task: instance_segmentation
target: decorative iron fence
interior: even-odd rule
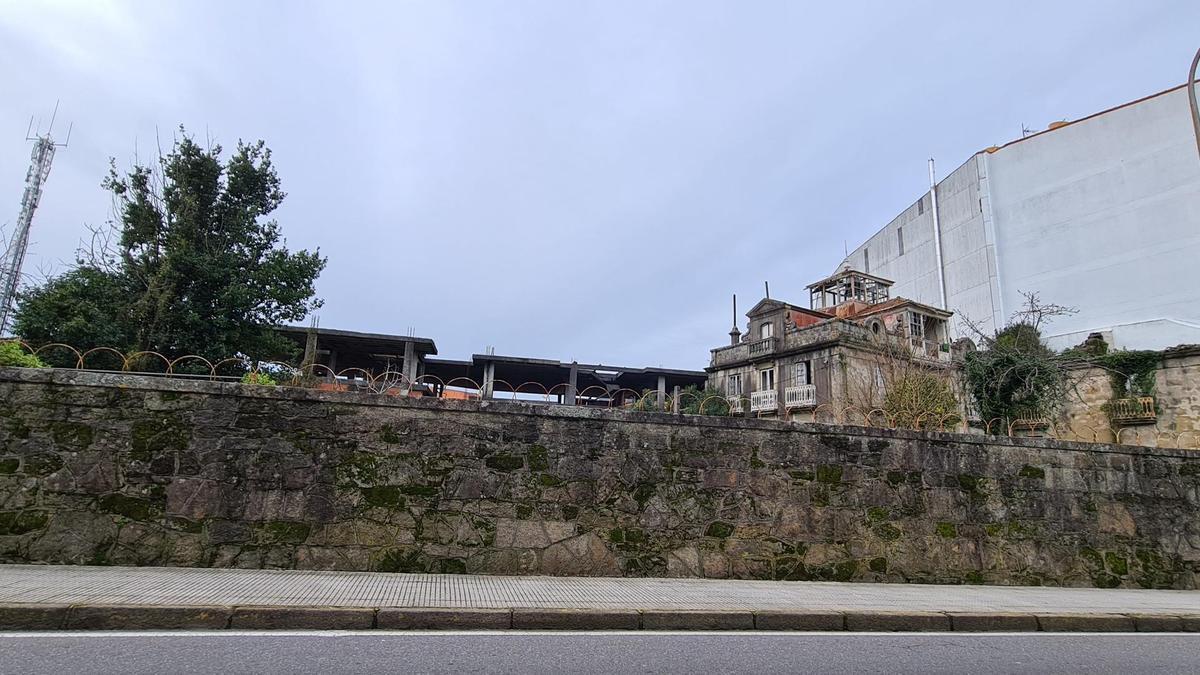
[[[53,343],[34,348],[18,340],[10,340],[27,353],[41,358],[54,351],[75,364],[67,369],[95,372],[118,372],[162,377],[241,382],[247,374],[267,374],[276,385],[246,384],[250,386],[289,386],[319,390],[464,400],[511,400],[552,405],[595,406],[661,414],[735,416],[779,411],[777,393],[773,390],[730,396],[691,391],[644,391],[592,385],[572,393],[568,382],[548,387],[534,381],[516,384],[494,379],[491,396],[484,397],[484,383],[463,376],[446,381],[429,374],[410,379],[402,372],[390,370],[377,374],[359,367],[335,371],[320,363],[301,366],[273,361],[255,361],[239,356],[214,361],[194,354],[172,358],[153,351],[125,353],[113,348],[101,347],[82,351],[65,344]],[[1114,417],[1111,426],[1049,420],[998,419],[969,422],[956,413],[922,416],[894,415],[881,408],[869,409],[825,403],[816,405],[816,386],[786,388],[783,414],[777,417],[781,422],[812,422],[862,427],[952,432],[1191,449],[1200,449],[1200,430],[1165,430],[1150,426],[1127,426]],[[1153,399],[1130,399],[1130,414],[1153,412]]]

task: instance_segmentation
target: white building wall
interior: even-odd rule
[[[950,326],[952,337],[970,336],[971,332],[963,323],[968,318],[986,331],[992,330],[996,310],[994,299],[996,294],[992,247],[986,231],[980,196],[980,157],[974,156],[938,183],[939,220],[941,227],[947,308],[956,313]],[[843,264],[895,281],[891,296],[907,298],[936,307],[941,307],[933,218],[930,196],[928,192],[914,204],[846,258]],[[898,230],[903,229],[904,253],[900,255]],[[869,257],[870,270],[863,269]]]
[[[1036,291],[1044,301],[1079,308],[1078,315],[1056,319],[1046,330],[1058,347],[1092,331],[1106,331],[1118,348],[1159,348],[1183,342],[1200,342],[1200,171],[1185,90],[1181,87],[978,154],[943,179],[938,186],[947,308],[956,313],[953,329],[957,336],[971,336],[962,324],[965,317],[989,332],[1023,304],[1022,291]],[[862,270],[864,250],[869,250],[871,273],[895,280],[894,294],[934,305],[940,304],[928,193],[923,216],[914,204],[843,261]],[[898,255],[895,229],[904,227],[905,255]]]
[[[1038,291],[1044,300],[1079,308],[1078,315],[1056,319],[1047,332],[1052,334],[1075,333],[1161,319],[1200,323],[1200,166],[1184,87],[1004,146],[989,157],[991,198],[1000,252],[1003,302],[1010,309],[1021,305],[1020,291]],[[1140,349],[1145,340],[1137,339],[1138,344],[1118,345]],[[1145,332],[1127,331],[1132,338]]]

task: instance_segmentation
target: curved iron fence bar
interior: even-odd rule
[[[704,415],[710,401],[715,401],[725,405],[726,411],[725,416],[732,416],[733,409],[726,397],[714,394],[714,395],[704,396],[699,402],[697,409],[699,415]]]
[[[625,393],[632,394],[635,401],[640,395],[634,390],[626,388],[619,388],[611,393],[610,399],[608,407],[612,407],[617,403],[619,394],[623,394]],[[619,406],[623,406],[627,405],[628,397],[621,395]]]
[[[482,396],[482,386],[470,378],[464,377],[456,377],[445,383],[445,388],[455,387],[463,389],[475,390],[477,396]],[[467,383],[471,386],[466,386],[462,384],[455,384],[460,381]]]
[[[72,346],[62,343],[49,343],[44,345],[43,345],[32,352],[32,355],[36,356],[40,356],[43,351],[52,348],[65,348],[75,355],[76,358],[77,368],[82,369],[82,356],[80,352]],[[24,346],[28,349],[28,344]]]
[[[570,383],[563,383],[552,386],[547,391],[547,395],[555,395],[555,390],[562,388],[561,395],[565,396],[569,391],[570,387]]]
[[[94,347],[83,352],[80,356],[80,362],[79,369],[86,369],[86,358],[94,353],[103,352],[108,352],[113,354],[124,363],[125,361],[125,356],[122,352],[111,347]]]
[[[364,380],[365,380],[369,383],[370,379],[372,376],[370,372],[360,367],[349,367],[337,372],[336,377],[340,377],[348,379],[358,379],[352,377],[348,373],[356,372],[362,374]]]
[[[576,397],[576,405],[582,405],[583,398],[608,398],[608,389],[602,386],[596,385],[590,385],[579,392]],[[591,390],[597,390],[598,394],[590,394]]]
[[[189,359],[202,361],[209,368],[209,375],[211,376],[215,375],[215,371],[211,362],[207,359],[201,356],[195,355],[183,355],[169,362],[167,372],[169,374],[173,374],[175,366],[179,363]]]
[[[246,364],[246,360],[242,357],[228,357],[218,361],[213,364],[213,377],[219,377],[218,371],[224,364],[237,364],[244,367]]]
[[[542,395],[545,402],[550,402],[550,395],[545,386],[538,382],[527,381],[514,388],[512,393],[513,397],[513,400],[517,400],[517,396],[522,393],[529,393],[535,395],[539,393],[535,391],[531,392],[523,392],[521,388],[531,385],[542,388],[540,394]]]
[[[131,353],[125,357],[125,361],[122,370],[126,372],[139,372],[129,370],[130,365],[138,358],[144,356],[156,356],[163,361],[166,366],[169,367],[171,361],[164,355],[156,351],[144,350]],[[154,371],[143,371],[146,372],[156,372]]]
[[[426,374],[417,377],[413,382],[414,386],[421,384],[426,384],[435,383],[440,388],[445,388],[445,382],[440,378],[434,375]],[[431,382],[425,382],[427,377]],[[438,396],[441,395],[439,390]]]

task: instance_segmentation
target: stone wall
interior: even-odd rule
[[[752,419],[700,418],[515,403],[428,400],[61,371],[0,369],[0,561],[17,562],[579,575],[676,576],[1196,588],[1200,564],[1200,454],[1185,451],[785,423]]]
[[[1121,443],[1165,447],[1200,447],[1200,346],[1189,345],[1163,350],[1161,366],[1155,371],[1154,395],[1158,418],[1154,423],[1128,426],[1115,425],[1111,422],[1105,406],[1115,397],[1109,373],[1097,367],[1074,375],[1073,395],[1067,404],[1059,430],[1059,436],[1089,441],[1114,442],[1119,432]]]

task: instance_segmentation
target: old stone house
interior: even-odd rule
[[[735,325],[730,332],[730,344],[711,350],[708,383],[732,401],[738,410],[761,416],[788,415],[795,419],[812,419],[818,410],[848,406],[860,397],[858,389],[879,389],[884,385],[881,358],[899,345],[913,359],[931,368],[952,369],[947,323],[952,313],[906,299],[889,297],[891,281],[848,268],[809,286],[808,308],[765,297],[746,313],[748,324],[744,333]]]

